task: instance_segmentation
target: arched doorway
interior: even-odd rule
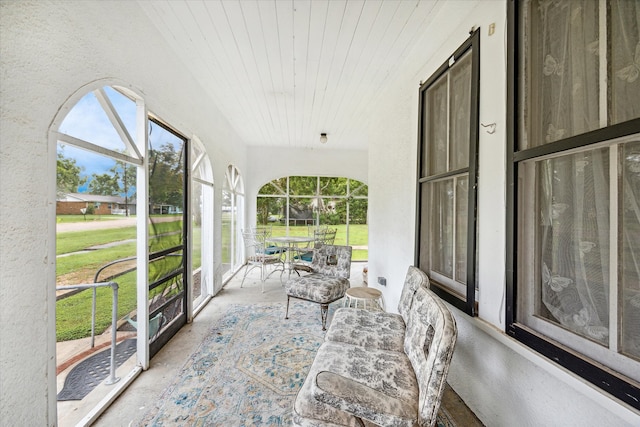
[[[192,144],[191,140],[149,112],[141,96],[126,87],[97,82],[82,89],[69,99],[51,125],[50,140],[57,159],[57,287],[61,296],[56,303],[57,348],[79,340],[87,341],[86,347],[68,358],[57,354],[58,370],[65,369],[64,362],[81,360],[103,349],[109,350],[127,339],[135,339],[130,367],[126,372],[128,361],[119,366],[111,393],[127,385],[117,377],[127,377],[129,382],[142,369],[148,369],[150,359],[208,299],[213,290],[213,176],[209,160],[201,143]],[[82,398],[74,403],[64,402],[78,418],[89,412],[97,417],[102,409],[82,406]],[[112,342],[98,342],[98,337],[111,330],[111,324],[118,324]],[[96,288],[93,284],[117,282],[118,293],[115,305],[110,286]],[[198,276],[198,292],[194,288],[194,274]]]

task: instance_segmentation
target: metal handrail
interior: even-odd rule
[[[90,345],[92,349],[94,347],[95,337],[95,326],[96,304],[96,297],[97,299],[96,290],[95,286],[92,291],[92,313],[91,334],[91,338]],[[115,264],[123,262],[135,260],[137,257],[135,256],[120,259],[110,262],[99,268],[94,276],[94,283],[102,283],[98,281],[100,273],[105,269]],[[109,278],[117,277],[115,276],[110,276]]]
[[[92,332],[91,347],[93,347],[95,316],[95,307],[96,289],[99,287],[111,287],[113,292],[112,315],[112,337],[110,361],[110,376],[104,383],[110,385],[115,383],[120,380],[115,375],[116,364],[115,363],[117,325],[118,289],[118,284],[115,282],[100,282],[100,283],[57,286],[55,290],[76,290],[93,289],[94,294],[92,324]]]
[[[109,267],[124,262],[136,260],[138,256],[132,256],[112,261],[104,265],[97,270],[94,276],[94,283],[98,283],[99,277],[102,272]],[[175,247],[152,253],[149,256],[149,261],[150,263],[156,260],[169,256],[184,256],[181,254],[174,254],[170,252],[181,246],[177,246]],[[90,345],[93,349],[95,340],[95,325],[96,303],[96,289],[93,288],[92,312],[91,337]],[[118,274],[107,277],[107,279],[111,279],[136,269],[134,269],[127,270]],[[149,289],[153,289],[157,283],[149,284]],[[168,278],[163,276],[162,281],[166,280]]]

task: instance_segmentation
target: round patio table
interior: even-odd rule
[[[301,243],[309,243],[315,240],[313,237],[303,236],[276,236],[274,237],[269,237],[267,240],[274,243],[286,244],[287,249],[286,254],[286,259],[285,263],[289,271],[289,277],[293,268],[293,263],[291,259],[291,255],[292,249],[296,246]]]

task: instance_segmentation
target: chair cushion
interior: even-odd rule
[[[294,404],[294,412],[295,416],[320,420],[324,422],[348,426],[358,426],[362,425],[359,419],[323,401],[332,399],[323,390],[330,390],[331,386],[318,387],[316,383],[318,374],[327,371],[342,377],[347,381],[352,381],[364,385],[373,390],[375,394],[381,393],[387,396],[400,407],[394,408],[394,412],[417,414],[418,390],[416,380],[407,357],[403,352],[369,349],[347,344],[325,341],[320,348]],[[369,402],[371,406],[378,402]],[[377,416],[371,412],[371,417]]]
[[[421,425],[430,425],[435,419],[445,384],[443,380],[446,376],[453,353],[457,335],[456,323],[451,313],[440,299],[430,291],[424,288],[420,288],[416,291],[405,334],[405,351],[413,367],[420,389],[420,409],[419,416]]]
[[[309,251],[299,255],[299,257],[298,258],[302,260],[307,262],[311,262],[313,257],[313,251]]]
[[[326,275],[318,273],[312,273],[307,275],[290,279],[285,285],[285,293],[289,296],[306,300],[322,304],[327,304],[337,300],[343,297],[346,291],[350,287],[350,283],[348,279]]]
[[[286,252],[287,250],[287,248],[278,246],[269,246],[265,248],[265,254],[270,255],[280,254]]]
[[[317,399],[352,414],[362,420],[368,420],[379,426],[402,427],[415,427],[416,421],[415,405],[411,405],[401,399],[391,397],[384,391],[373,388],[362,382],[327,371],[318,373],[312,392]]]
[[[341,342],[361,346],[367,348],[396,351],[403,352],[405,324],[401,315],[384,312],[374,312],[356,308],[340,308],[335,312],[330,326],[325,336],[325,341]]]
[[[401,294],[400,300],[398,306],[398,311],[407,324],[409,314],[413,300],[414,295],[419,288],[423,287],[428,289],[429,285],[429,278],[425,273],[416,267],[410,266],[407,273]]]

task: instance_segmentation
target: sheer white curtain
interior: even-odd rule
[[[543,1],[538,4],[539,22],[539,33],[537,43],[538,52],[535,56],[539,62],[532,71],[532,79],[538,88],[540,111],[534,112],[541,122],[536,127],[542,134],[531,141],[532,145],[540,145],[596,129],[600,126],[600,114],[599,59],[600,53],[598,16],[599,6],[597,1],[581,1],[571,2]]]
[[[611,123],[618,123],[640,117],[640,1],[614,0],[611,4],[610,12],[611,16],[611,67],[614,75],[610,78],[612,86],[612,100]]]
[[[424,109],[426,129],[426,175],[430,176],[460,170],[460,174],[427,183],[429,200],[431,204],[429,211],[430,234],[427,240],[431,243],[430,272],[442,275],[437,279],[457,286],[466,284],[467,261],[468,197],[468,172],[463,170],[469,167],[470,122],[471,118],[472,58],[470,50],[461,57],[427,90],[424,102]],[[459,287],[458,291],[463,292],[465,288]]]
[[[621,348],[622,352],[640,359],[640,141],[625,144],[621,155],[622,169],[621,173],[623,190],[620,203],[621,217],[620,250],[619,254],[622,274],[619,285],[622,293],[621,298],[623,302],[621,308]]]
[[[617,326],[621,332],[619,348],[629,355],[640,358],[640,207],[640,142],[630,141],[611,147],[593,149],[538,162],[537,170],[539,214],[538,237],[541,270],[538,314],[576,333],[606,346],[610,341],[610,298],[620,300]],[[527,144],[531,146],[542,145],[624,121],[640,117],[640,3],[632,1],[611,1],[603,8],[599,1],[566,1],[548,0],[534,3],[529,45],[534,51],[530,65],[531,127]],[[617,215],[617,247],[610,248],[612,215]],[[600,34],[601,20],[606,19],[610,35]],[[610,180],[617,181],[617,192],[611,194]],[[612,249],[617,253],[617,265],[611,265]],[[612,197],[617,205],[617,212],[612,211]],[[611,150],[618,150],[618,156],[611,156]],[[617,277],[617,283],[611,283],[611,277]]]
[[[609,321],[609,256],[610,252],[609,237],[610,226],[609,209],[610,205],[609,188],[609,157],[607,149],[600,149],[540,162],[538,166],[540,181],[541,226],[539,233],[542,264],[542,300],[549,313],[545,317],[553,319],[574,332],[605,344],[608,342]]]

